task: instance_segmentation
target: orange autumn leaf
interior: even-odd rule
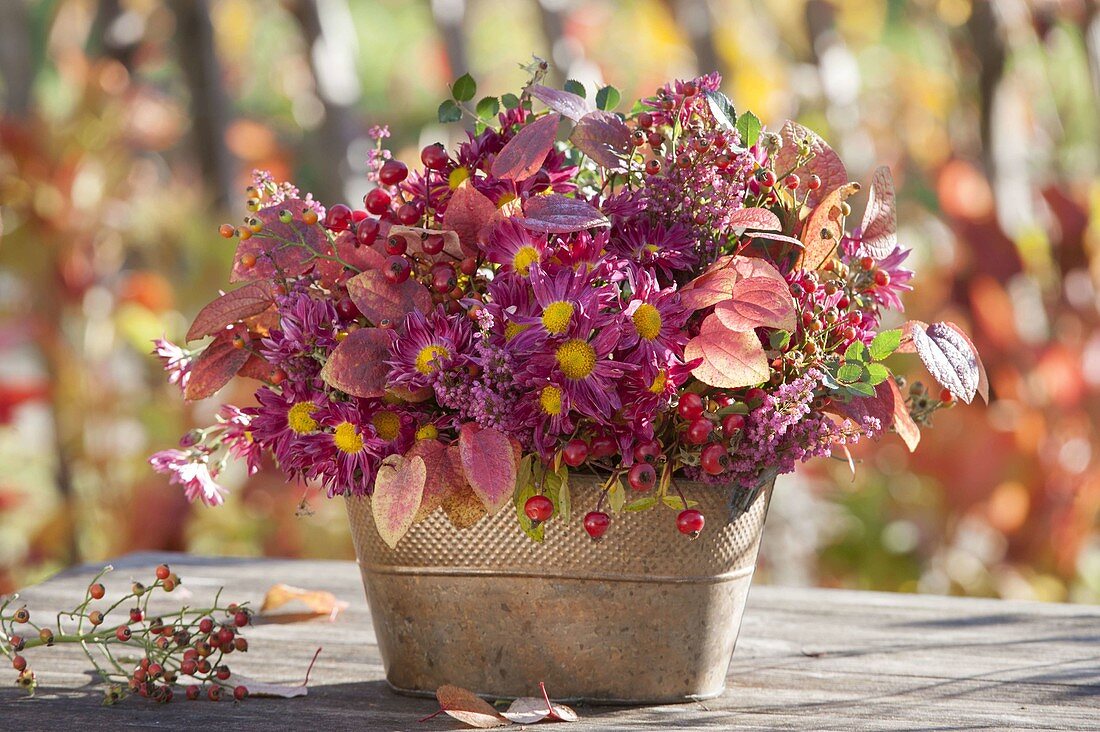
[[[328,616],[330,620],[334,620],[339,613],[348,607],[348,603],[337,599],[331,592],[299,588],[280,583],[273,586],[266,593],[260,610],[261,615],[265,615],[290,603],[296,601],[302,603],[318,616]]]

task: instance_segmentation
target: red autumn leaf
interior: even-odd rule
[[[273,371],[271,364],[261,357],[253,353],[249,355],[247,359],[238,372],[239,376],[256,379],[262,381],[269,381]]]
[[[558,114],[552,113],[535,120],[518,131],[498,153],[491,166],[491,175],[496,178],[519,181],[529,178],[541,168],[554,143],[560,118]]]
[[[442,711],[453,718],[469,726],[477,728],[492,728],[510,725],[510,721],[499,714],[494,707],[483,700],[471,691],[451,685],[444,685],[437,689],[436,696]]]
[[[543,697],[523,697],[515,699],[506,711],[501,714],[511,721],[518,724],[534,724],[545,720],[567,722],[573,722],[578,721],[579,717],[573,709],[565,705],[552,703],[543,682],[538,682]]]
[[[403,455],[390,455],[382,461],[376,474],[371,501],[372,512],[378,532],[385,543],[392,549],[412,526],[416,515],[420,507],[426,480],[426,467],[423,459],[417,455],[408,460]]]
[[[875,170],[871,184],[868,202],[861,224],[862,236],[862,251],[876,259],[882,259],[891,254],[897,245],[897,227],[895,195],[892,176],[888,167],[882,166]]]
[[[470,490],[463,473],[457,449],[449,449],[445,443],[434,439],[420,439],[405,454],[406,458],[421,457],[425,463],[427,478],[420,505],[413,523],[421,522],[443,505],[445,499],[448,495]]]
[[[198,313],[187,334],[188,341],[215,334],[245,318],[259,314],[267,310],[274,300],[274,287],[272,281],[257,281],[222,295],[206,305]]]
[[[393,284],[387,281],[381,271],[368,270],[348,280],[347,287],[349,296],[358,309],[368,320],[377,325],[386,320],[396,323],[415,310],[426,312],[432,307],[431,294],[420,282],[410,278],[399,284]]]
[[[844,230],[841,206],[847,198],[859,191],[860,185],[854,182],[845,184],[829,193],[812,212],[804,226],[801,239],[805,248],[800,257],[798,266],[811,270],[818,269],[830,258],[837,249]]]
[[[783,242],[794,247],[799,249],[803,248],[803,243],[798,239],[782,234],[774,232],[758,231],[751,231],[745,235],[752,239],[764,239]]]
[[[297,199],[290,199],[258,211],[255,216],[263,225],[262,229],[249,238],[238,241],[230,282],[244,282],[262,279],[273,279],[280,273],[286,276],[299,276],[313,266],[316,253],[331,256],[334,250],[320,224],[308,225],[302,220],[302,214],[306,208],[303,202]],[[282,223],[278,213],[284,209],[291,212],[293,217],[290,223]],[[246,255],[255,259],[249,263],[245,261]]]
[[[576,147],[603,167],[609,170],[625,170],[625,159],[629,157],[633,149],[630,137],[630,130],[622,120],[615,114],[603,111],[594,111],[581,118],[574,129],[570,139]]]
[[[342,231],[335,236],[334,243],[336,251],[341,259],[361,271],[372,269],[384,269],[386,258],[378,246],[364,246],[358,243],[353,233],[349,231]],[[384,221],[378,236],[380,241],[384,241],[386,235],[382,232],[390,225]],[[325,264],[336,264],[337,268],[342,271],[343,267],[338,263],[325,262]]]
[[[876,395],[868,397],[855,397],[846,403],[835,403],[838,412],[860,424],[866,416],[878,419],[884,430],[892,427],[905,443],[911,453],[915,450],[921,437],[919,428],[910,415],[905,400],[892,377],[875,386]]]
[[[699,335],[689,341],[685,349],[685,360],[690,362],[700,358],[700,364],[691,371],[700,381],[709,385],[724,388],[735,388],[760,384],[770,375],[767,357],[759,339],[754,332],[738,332],[727,329],[713,313],[703,321]]]
[[[595,109],[591,101],[571,92],[556,89],[536,84],[528,88],[529,93],[535,98],[540,100],[550,109],[575,122],[579,122],[584,116]]]
[[[609,220],[599,211],[584,201],[558,194],[543,195],[530,198],[524,205],[524,217],[517,217],[517,221],[526,229],[543,234],[564,233],[571,233],[598,227],[610,226]]]
[[[363,398],[382,397],[386,390],[386,382],[389,369],[385,362],[390,356],[390,347],[393,337],[392,330],[376,328],[363,328],[352,332],[337,346],[329,356],[321,372],[321,376],[325,383],[350,395]]]
[[[443,221],[445,228],[457,232],[462,250],[468,255],[478,254],[480,237],[501,219],[501,215],[496,206],[489,198],[465,182],[456,189],[448,202]]]
[[[793,192],[800,201],[808,193],[807,205],[813,208],[829,192],[848,182],[848,176],[844,165],[839,156],[819,135],[794,121],[788,120],[779,131],[783,144],[776,157],[774,168],[778,171],[790,170],[800,176],[800,186]],[[798,140],[808,140],[813,157],[804,165],[796,167],[799,150]],[[817,174],[821,180],[821,187],[815,191],[808,191],[807,183],[811,174]]]
[[[750,331],[757,327],[767,327],[793,331],[795,327],[795,303],[786,282],[782,282],[768,276],[757,276],[739,280],[733,287],[730,298],[717,304],[714,313],[725,327],[735,331]]]
[[[443,252],[457,258],[462,258],[463,252],[458,233],[452,230],[442,230],[395,225],[389,229],[388,236],[403,236],[407,243],[409,253],[423,253],[423,243],[429,237],[441,237],[443,241]]]
[[[730,217],[727,225],[731,228],[742,228],[769,231],[781,231],[782,227],[780,220],[773,212],[767,209],[754,207],[738,209]]]
[[[459,430],[459,454],[462,468],[469,485],[484,505],[490,515],[495,514],[510,502],[515,489],[517,473],[517,458],[512,441],[504,434],[493,428],[480,428],[476,423],[465,423]]]
[[[184,395],[187,400],[198,400],[212,395],[222,388],[242,367],[248,359],[250,353],[242,348],[236,348],[233,344],[233,333],[223,330],[215,338],[195,359],[191,367],[190,377]]]
[[[876,388],[876,392],[884,386],[891,391],[893,403],[892,426],[911,452],[915,451],[921,439],[921,435],[919,427],[912,418],[910,414],[904,398],[893,378],[889,378]]]
[[[903,332],[930,373],[939,383],[956,397],[970,404],[978,390],[984,368],[972,343],[956,326],[941,321],[925,327],[909,322]]]
[[[688,284],[681,292],[681,302],[687,309],[696,310],[706,308],[728,299],[732,296],[733,288],[740,277],[737,271],[731,268],[705,273]]]

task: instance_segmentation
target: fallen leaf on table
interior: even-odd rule
[[[539,686],[543,694],[542,698],[534,697],[527,697],[517,698],[502,715],[513,722],[519,724],[534,724],[544,720],[568,722],[578,721],[579,717],[573,709],[565,705],[552,703],[549,699],[544,683],[540,682]]]
[[[510,725],[512,722],[497,712],[494,708],[471,691],[451,685],[444,685],[437,689],[436,696],[442,712],[472,727],[479,728],[492,728]]]
[[[307,606],[314,616],[328,616],[332,622],[340,612],[348,607],[348,603],[337,599],[332,593],[326,591],[310,590],[294,587],[284,584],[276,584],[269,589],[265,596],[260,612],[269,622],[278,622],[277,616],[273,617],[267,614],[293,601],[298,601]]]

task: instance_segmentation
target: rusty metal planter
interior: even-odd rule
[[[548,522],[545,542],[536,545],[521,532],[510,507],[463,530],[455,529],[440,510],[412,528],[393,551],[385,545],[375,529],[368,498],[346,500],[354,542],[388,683],[399,693],[431,693],[442,684],[454,684],[487,696],[500,698],[533,695],[542,680],[556,698],[605,703],[667,703],[716,697],[723,691],[753,573],[771,491],[770,484],[740,517],[726,524],[728,489],[685,483],[681,487],[707,516],[707,526],[698,539],[690,542],[675,529],[675,512],[664,508],[617,515],[605,538],[598,544],[589,539],[578,519]],[[576,475],[572,479],[573,506],[594,507],[600,486],[592,477]]]

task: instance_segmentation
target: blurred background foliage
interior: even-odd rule
[[[219,402],[247,403],[251,385],[238,384],[206,403],[184,405],[148,353],[155,336],[182,337],[190,318],[226,281],[233,246],[216,236],[217,224],[245,216],[243,190],[252,167],[264,167],[333,203],[361,198],[367,128],[390,124],[397,156],[415,163],[420,145],[463,133],[434,122],[449,79],[471,70],[485,94],[516,90],[532,52],[553,62],[556,81],[613,82],[628,98],[651,93],[664,80],[719,69],[737,109],[752,109],[774,129],[790,116],[822,132],[842,154],[853,177],[864,180],[877,162],[889,163],[899,184],[903,244],[913,247],[918,289],[907,301],[911,317],[955,320],[974,334],[989,369],[994,401],[942,414],[914,456],[893,439],[861,449],[854,481],[843,463],[826,461],[780,481],[767,534],[761,575],[780,583],[1091,602],[1100,601],[1100,297],[1100,13],[1095,2],[811,0],[640,0],[618,3],[575,0],[177,0],[8,0],[0,4],[0,468],[0,593],[70,564],[139,549],[316,557],[352,557],[341,506],[284,484],[274,469],[231,481],[235,494],[222,510],[193,507],[144,464],[147,453],[172,445],[189,426],[210,422]]]

